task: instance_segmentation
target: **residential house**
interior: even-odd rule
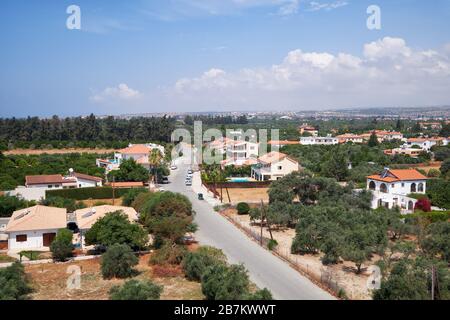
[[[363,137],[360,135],[353,134],[351,133],[346,133],[348,134],[339,135],[336,137],[338,140],[340,145],[341,144],[349,143],[349,142],[357,144],[358,143],[363,143],[364,141]]]
[[[273,141],[269,141],[268,144],[269,145],[273,148],[274,146],[280,148],[285,147],[283,146],[294,145],[299,145],[300,143],[299,141],[295,141],[281,140],[271,140]]]
[[[298,129],[299,133],[302,135],[307,134],[311,136],[318,136],[318,129],[317,129],[314,127],[307,124],[302,124]]]
[[[391,131],[379,130],[375,130],[370,132],[361,135],[365,141],[369,140],[373,133],[375,133],[380,143],[386,141],[399,140],[403,140],[404,136],[401,132]]]
[[[67,227],[67,210],[63,208],[57,208],[37,205],[37,206],[32,207],[15,211],[7,224],[5,232],[8,236],[8,249],[11,251],[34,250],[48,250],[58,231]]]
[[[41,175],[25,176],[25,187],[28,188],[56,189],[77,188],[78,184],[76,178],[72,177],[64,177],[58,173],[53,175]]]
[[[330,135],[326,136],[328,137],[319,137],[315,136],[303,137],[300,138],[300,144],[303,145],[336,145],[339,143],[339,139],[337,137],[333,137]]]
[[[447,145],[449,141],[445,138],[438,137],[434,137],[432,138],[413,138],[407,139],[407,140],[404,146],[410,148],[414,146],[418,146],[421,150],[428,152],[430,152],[432,147],[435,146]]]
[[[371,205],[374,209],[381,207],[392,208],[399,207],[403,213],[409,213],[413,212],[415,204],[417,200],[407,196],[413,193],[425,194],[427,177],[414,169],[399,169],[395,170],[387,168],[380,174],[372,175],[367,177],[367,190],[371,190],[373,194],[373,197]]]
[[[440,122],[420,122],[419,124],[422,129],[427,130],[431,129],[432,130],[441,130],[442,128],[442,123]]]
[[[412,148],[411,148],[403,146],[399,148],[389,149],[383,150],[384,154],[392,156],[397,155],[403,155],[408,156],[414,158],[416,158],[420,156],[420,154],[424,152],[422,149]]]
[[[87,231],[100,219],[111,213],[119,211],[123,212],[128,218],[129,222],[137,222],[139,217],[137,213],[134,208],[130,207],[116,206],[107,205],[98,206],[89,208],[79,209],[74,212],[75,221],[69,221],[72,223],[76,224],[79,231],[79,235],[78,244],[83,248],[85,247],[84,240],[84,236]]]
[[[257,143],[246,141],[239,140],[237,141],[232,141],[227,143],[226,154],[226,159],[224,163],[225,166],[230,165],[240,166],[245,165],[255,164],[259,153],[259,143]]]
[[[165,147],[155,144],[131,144],[126,148],[122,149],[118,151],[114,154],[114,159],[97,159],[96,163],[98,167],[103,167],[107,172],[119,169],[121,163],[125,160],[133,159],[139,164],[146,168],[146,169],[150,169],[149,156],[151,152],[155,149],[159,150],[162,156],[165,156]]]
[[[4,243],[6,243],[6,247],[7,247],[7,243],[8,237],[6,233],[6,228],[10,218],[0,218],[0,250],[4,249],[2,247],[3,242]]]
[[[257,164],[252,166],[251,177],[258,181],[272,181],[280,179],[285,176],[293,172],[300,170],[300,166],[298,162],[289,157],[285,154],[273,151],[269,153],[262,156],[257,159]]]

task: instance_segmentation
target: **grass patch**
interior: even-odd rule
[[[44,257],[45,252],[39,251],[22,251],[18,254],[27,258],[31,261],[39,260],[42,259],[46,259],[45,255]]]
[[[5,254],[0,254],[0,263],[4,263],[15,262],[16,260],[16,259]]]

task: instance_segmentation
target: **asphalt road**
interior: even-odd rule
[[[267,287],[272,293],[275,299],[282,300],[321,300],[334,299],[334,297],[314,284],[306,278],[293,269],[287,264],[267,251],[251,240],[231,223],[216,212],[213,209],[207,202],[198,200],[191,187],[186,187],[184,181],[189,166],[177,161],[178,169],[172,172],[170,179],[170,184],[165,186],[165,190],[182,193],[187,196],[190,200],[196,213],[195,220],[199,227],[196,237],[200,244],[213,246],[222,249],[231,263],[243,263],[249,271],[250,279],[261,288]]]

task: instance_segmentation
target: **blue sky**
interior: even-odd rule
[[[118,1],[96,0],[42,0],[38,1],[2,0],[0,4],[0,117],[38,115],[118,114],[142,112],[242,110],[293,110],[348,107],[369,107],[450,104],[450,9],[450,0],[371,0],[325,0],[321,1],[287,0],[152,0]],[[81,8],[81,30],[67,30],[66,25],[66,8],[73,3]],[[377,4],[382,12],[382,30],[367,30],[367,6]]]

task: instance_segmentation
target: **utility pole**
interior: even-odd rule
[[[263,246],[263,200],[261,200],[261,216],[260,220],[261,218],[260,225],[260,245]]]
[[[115,203],[115,176],[113,175],[112,190],[113,199],[112,200],[112,204],[114,207]]]

